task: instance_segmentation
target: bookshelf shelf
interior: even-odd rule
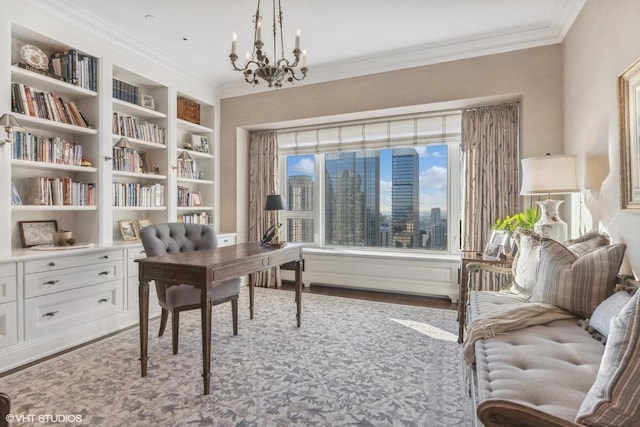
[[[204,185],[213,185],[215,181],[209,180],[199,179],[179,178],[177,178],[177,182],[183,184],[190,183]]]
[[[150,142],[134,138],[126,137],[130,145],[136,148],[155,149],[165,150],[168,147],[166,145],[153,142]],[[124,138],[124,136],[116,134],[112,134],[112,140],[115,142],[119,141],[122,138]]]
[[[93,211],[97,210],[97,206],[87,206],[65,205],[20,205],[16,206],[11,206],[12,212],[28,212],[51,211]]]
[[[197,133],[212,133],[214,130],[205,126],[196,124],[182,119],[177,119],[177,125],[181,128],[188,132]]]
[[[213,159],[214,156],[211,154],[196,151],[192,150],[189,150],[182,148],[177,148],[177,151],[179,155],[182,151],[186,152],[193,158]]]
[[[28,128],[33,128],[46,131],[57,132],[65,134],[84,135],[95,135],[99,132],[95,129],[82,127],[54,121],[17,113],[12,113],[21,125]]]
[[[204,206],[186,207],[178,206],[177,209],[182,212],[194,212],[209,211],[213,211],[214,208],[211,206]]]
[[[160,111],[153,110],[148,108],[125,101],[113,98],[113,106],[115,110],[121,113],[142,118],[151,118],[158,119],[167,118],[166,114]]]
[[[73,172],[90,173],[94,173],[98,171],[98,169],[94,167],[74,166],[64,165],[52,163],[33,161],[26,160],[12,159],[11,163],[12,167],[30,169],[41,169],[45,170],[66,171]]]
[[[156,207],[124,206],[112,206],[112,209],[118,211],[133,211],[131,212],[140,211],[166,211],[167,207],[166,206]]]
[[[71,97],[75,99],[80,98],[93,97],[97,97],[98,93],[93,91],[50,77],[17,67],[19,66],[11,65],[11,75],[12,81],[19,81],[26,85],[35,87],[41,90],[45,90],[56,93],[57,95]]]
[[[113,173],[114,178],[117,177],[135,178],[149,180],[155,180],[159,181],[166,180],[167,177],[165,175],[149,174],[135,172],[131,172],[119,171],[114,170]]]

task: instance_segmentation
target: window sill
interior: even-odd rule
[[[427,253],[422,253],[412,252],[402,253],[387,251],[349,249],[304,247],[303,253],[311,255],[322,255],[346,257],[351,257],[381,259],[413,260],[428,261],[451,262],[460,262],[461,258],[460,254],[445,253],[441,254],[431,252]]]

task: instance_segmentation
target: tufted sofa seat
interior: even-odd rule
[[[577,318],[554,321],[544,325],[531,326],[475,342],[475,365],[467,365],[470,389],[479,421],[486,426],[579,426],[573,422],[580,406],[595,379],[605,347],[580,326]],[[469,296],[469,322],[496,307],[513,304],[525,304],[525,298],[513,294],[485,291],[472,291]]]

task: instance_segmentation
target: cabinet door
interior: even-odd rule
[[[15,301],[10,303],[0,304],[0,348],[10,346],[17,343],[17,309],[16,311],[17,304]]]
[[[16,299],[16,275],[6,277],[0,277],[0,304],[8,302],[15,301]]]

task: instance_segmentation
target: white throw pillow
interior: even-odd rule
[[[589,326],[594,329],[605,337],[609,336],[610,323],[613,317],[618,314],[631,298],[631,295],[625,291],[620,291],[613,294],[597,306],[589,320]]]

